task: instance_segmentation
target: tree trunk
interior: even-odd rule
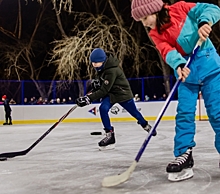
[[[54,4],[54,7],[56,15],[57,21],[57,25],[62,35],[62,36],[66,38],[67,36],[63,28],[62,23],[61,21],[59,12],[57,8],[56,4]]]
[[[17,23],[18,27],[18,36],[17,36],[19,40],[21,37],[22,23],[21,8],[21,4],[20,0],[18,0],[18,25]]]
[[[111,0],[108,0],[110,6],[113,13],[115,17],[118,22],[118,24],[122,29],[124,25],[123,17],[122,19],[122,17],[118,11],[117,10],[114,4],[113,4]],[[121,42],[122,46],[120,48],[120,52],[119,56],[120,62],[119,66],[120,64],[121,68],[124,61],[126,49],[123,43],[123,41]],[[123,40],[122,36],[124,35],[121,32],[121,40]]]

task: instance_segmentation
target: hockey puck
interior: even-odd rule
[[[91,132],[91,135],[102,135],[102,132]]]
[[[0,161],[6,161],[8,159],[5,157],[0,157]]]

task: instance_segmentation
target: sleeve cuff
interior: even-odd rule
[[[176,71],[178,67],[184,68],[185,64],[186,63],[182,63],[180,64],[176,67]]]
[[[198,29],[199,28],[206,24],[210,24],[208,22],[204,21],[202,23],[201,21],[198,25]]]

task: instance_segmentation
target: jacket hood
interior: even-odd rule
[[[109,55],[104,65],[104,69],[106,69],[116,67],[119,65],[119,60],[115,57],[114,57],[111,55]]]

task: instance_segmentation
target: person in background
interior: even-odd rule
[[[35,99],[35,97],[32,97],[28,103],[28,104],[33,105],[37,104],[37,103]]]
[[[73,104],[74,103],[71,97],[69,95],[68,99],[67,104]]]
[[[66,100],[67,99],[63,98],[61,103],[64,104],[66,104]]]
[[[29,103],[28,104],[28,100],[25,96],[24,101],[24,105],[28,105]]]
[[[106,133],[106,137],[99,142],[99,149],[101,150],[110,149],[114,149],[115,145],[115,137],[114,128],[115,127],[111,126],[110,119],[108,113],[109,111],[115,103],[118,103],[134,117],[142,127],[142,128],[148,132],[150,131],[151,127],[141,114],[137,109],[133,99],[133,94],[130,87],[129,83],[125,76],[123,70],[119,66],[119,60],[111,55],[107,56],[104,50],[100,48],[95,48],[92,52],[90,56],[90,60],[92,64],[96,71],[96,79],[92,82],[93,84],[92,88],[93,88],[92,92],[82,97],[76,98],[76,104],[81,107],[88,105],[95,100],[102,99],[101,104],[99,108],[101,119]],[[156,130],[153,135],[156,136]]]
[[[34,103],[32,104],[37,104],[38,101],[34,95],[32,98],[32,99]]]
[[[48,99],[49,98],[44,98],[43,103],[45,105],[49,104]]]
[[[57,104],[61,104],[61,102],[60,98],[57,98],[56,101]]]
[[[40,96],[37,102],[37,105],[42,105],[43,103],[43,98],[41,97]]]
[[[166,100],[167,96],[165,93],[160,97],[159,101],[160,100],[162,100],[162,101]]]
[[[16,102],[12,97],[11,100],[10,99],[9,104],[16,104]]]
[[[140,101],[139,95],[137,94],[135,94],[134,99],[135,103],[136,102]]]
[[[56,100],[52,99],[51,99],[49,103],[50,104],[56,104]]]
[[[152,98],[152,101],[157,101],[158,100],[156,94],[154,94]]]
[[[145,95],[145,97],[144,101],[149,101],[149,99],[150,99],[148,95]]]
[[[2,98],[3,103],[5,112],[5,123],[2,124],[5,125],[12,125],[12,121],[11,112],[12,111],[9,103],[9,100],[8,100],[6,95],[3,95]]]

